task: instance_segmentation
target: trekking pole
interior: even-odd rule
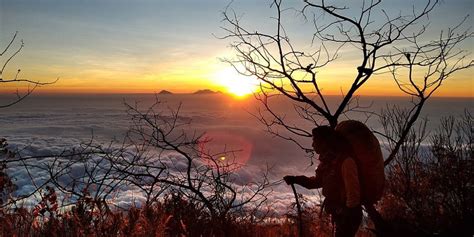
[[[302,215],[301,206],[299,202],[298,193],[297,195],[296,189],[294,185],[295,184],[291,184],[292,189],[294,194],[297,208],[298,218],[298,235],[299,237],[303,237],[303,228]]]

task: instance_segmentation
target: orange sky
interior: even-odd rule
[[[189,1],[186,5],[172,2],[140,2],[132,6],[121,1],[111,5],[107,0],[88,4],[68,3],[52,0],[39,3],[30,0],[4,2],[0,10],[2,15],[2,25],[0,39],[0,47],[4,46],[15,32],[19,30],[19,37],[25,41],[25,48],[8,66],[2,76],[7,79],[12,78],[18,68],[22,69],[21,77],[45,82],[61,78],[57,83],[39,88],[35,93],[154,93],[164,89],[180,93],[190,93],[200,89],[209,89],[242,94],[253,86],[241,82],[242,78],[231,70],[227,64],[221,62],[218,58],[230,58],[236,55],[228,47],[229,42],[217,39],[214,35],[221,34],[221,11],[228,4],[207,0],[200,2]],[[347,89],[354,74],[356,65],[337,64],[332,67],[320,69],[322,87],[326,94],[339,94]],[[474,68],[456,74],[447,80],[435,96],[461,97],[474,97],[473,82]],[[245,18],[258,29],[272,30],[267,23],[274,12],[265,4],[257,4],[253,1],[239,0],[234,3],[238,11],[246,13]],[[469,3],[463,0],[456,0],[458,4],[444,4],[436,14],[443,16],[443,21],[433,18],[433,26],[438,27],[450,26],[469,13]],[[364,95],[402,95],[389,75],[380,75],[372,78],[358,93]],[[287,20],[296,26],[290,28],[297,41],[301,38],[303,20],[297,18]],[[0,93],[14,93],[16,89],[25,90],[24,84],[0,84]],[[465,45],[467,49],[472,50],[472,40]],[[404,4],[396,3],[394,7],[404,8]],[[11,49],[18,47],[18,40]],[[348,63],[342,59],[341,63]]]
[[[232,68],[225,68],[217,69],[212,68],[207,71],[203,70],[192,71],[185,73],[181,73],[178,71],[172,71],[167,74],[143,74],[130,72],[121,74],[113,74],[106,71],[89,72],[85,77],[80,73],[76,76],[72,75],[60,76],[57,83],[37,88],[36,93],[154,93],[163,90],[168,90],[177,93],[191,93],[200,89],[208,89],[225,92],[234,91],[232,85],[237,84],[244,79],[236,73],[233,75],[229,73],[227,78],[217,78],[216,75],[222,75],[221,71],[230,72]],[[473,74],[472,70],[468,70],[453,77],[445,81],[440,89],[436,92],[435,96],[446,97],[474,97],[474,82],[471,76]],[[392,78],[385,76],[374,76],[359,90],[359,94],[364,95],[377,95],[398,96],[403,95],[397,87]],[[341,88],[344,92],[349,87],[350,79],[347,79],[342,81],[335,86],[327,85],[322,87],[326,94],[336,95],[341,93]],[[0,87],[0,93],[13,93],[17,89],[24,90],[27,84],[11,84]],[[52,76],[43,75],[45,76],[36,76],[26,77],[41,81],[48,81],[56,79]],[[351,74],[347,73],[346,78],[351,78]]]

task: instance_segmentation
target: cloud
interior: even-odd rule
[[[48,180],[49,175],[45,169],[46,165],[54,161],[53,157],[39,160],[33,160],[28,163],[28,171],[22,163],[9,164],[10,168],[6,171],[14,178],[14,181],[18,188],[14,195],[19,196],[32,193],[39,186],[45,184]],[[252,196],[257,188],[257,185],[253,182],[260,182],[264,173],[264,169],[260,166],[253,164],[247,164],[235,172],[231,177],[231,183],[240,195],[237,201],[242,201]],[[63,143],[65,140],[50,138],[44,140],[31,138],[27,139],[17,139],[10,142],[10,146],[21,150],[23,154],[33,155],[38,154],[44,155],[51,154],[56,154],[66,148]],[[145,201],[145,197],[142,191],[135,186],[130,185],[119,186],[119,190],[109,197],[108,202],[119,207],[125,207],[138,206]],[[281,184],[265,191],[269,193],[267,197],[267,203],[271,205],[272,212],[279,214],[285,214],[290,206],[294,199],[288,186],[284,184]],[[162,155],[162,164],[169,167],[169,174],[174,175],[182,174],[186,171],[187,165],[187,160],[178,154],[170,153]],[[67,169],[67,172],[58,180],[64,184],[70,184],[72,179],[82,177],[84,174],[85,165],[81,163],[75,163]],[[37,194],[23,201],[31,207],[38,203],[40,198]],[[156,165],[158,155],[151,152],[147,155],[152,158],[149,161]],[[204,161],[197,160],[195,165],[200,166],[206,165]],[[126,154],[131,158],[133,156],[133,149],[129,149]],[[90,161],[101,162],[100,157],[96,156]],[[101,178],[101,172],[94,174],[94,178]],[[271,173],[270,176],[279,179],[280,175]],[[64,159],[62,164],[66,164],[72,160]],[[32,180],[29,176],[28,172],[34,174]],[[77,142],[77,140],[67,140],[70,142]],[[89,190],[94,193],[94,187]],[[82,187],[79,183],[78,190]],[[59,199],[62,200],[62,194]],[[113,146],[108,149],[113,149]]]
[[[82,142],[88,142],[93,136],[96,143],[102,143],[104,149],[111,150],[121,147],[121,143],[113,143],[109,146],[112,138],[121,141],[125,132],[130,125],[129,117],[126,113],[122,101],[124,96],[112,95],[99,97],[39,97],[21,104],[17,107],[7,109],[0,119],[0,137],[6,137],[11,150],[20,150],[23,156],[59,154],[66,149],[79,146]],[[257,187],[251,182],[260,182],[266,167],[270,167],[268,178],[273,185],[268,189],[269,193],[267,202],[274,212],[281,214],[287,212],[294,198],[291,188],[280,180],[286,175],[313,175],[316,165],[310,166],[310,158],[292,143],[269,136],[251,115],[238,106],[230,105],[228,101],[204,99],[200,97],[174,95],[166,98],[173,109],[179,102],[183,102],[180,121],[192,121],[191,125],[186,127],[189,133],[214,132],[236,137],[252,145],[249,160],[231,176],[232,184],[241,191],[242,198],[249,198]],[[20,163],[9,163],[7,171],[18,187],[16,195],[27,194],[46,182],[49,175],[45,169],[47,164],[54,161],[53,159],[30,160],[28,170]],[[162,153],[161,165],[158,161],[159,152],[149,149],[147,154],[150,164],[167,166],[169,174],[177,174],[186,170],[188,160],[175,153]],[[110,196],[110,200],[120,206],[134,205],[144,200],[144,195],[136,186],[130,185],[119,186],[118,191]],[[78,163],[69,167],[59,181],[67,185],[72,179],[81,177],[84,173],[84,165]],[[318,203],[318,191],[297,187],[298,192],[303,194],[313,203]],[[147,95],[128,96],[128,101],[141,100],[144,109],[154,101],[153,96]],[[136,155],[133,147],[128,147],[122,158],[130,160]],[[226,143],[223,139],[213,139],[217,147],[225,147]],[[194,162],[196,166],[207,165],[204,161],[198,159]],[[27,199],[28,203],[38,202],[38,197],[34,196]],[[63,159],[62,165],[68,164],[71,160]],[[94,161],[100,161],[100,156],[95,156]],[[145,184],[151,180],[142,180]],[[96,173],[98,178],[102,173]],[[429,150],[424,146],[423,151]],[[106,163],[101,164],[106,168]]]
[[[28,171],[21,163],[11,164],[11,168],[8,169],[8,173],[15,178],[15,183],[18,187],[15,195],[23,195],[28,194],[36,190],[35,184],[38,186],[43,184],[48,180],[49,174],[43,169],[47,164],[53,162],[53,158],[30,161],[29,165],[37,164],[39,167],[28,166]],[[251,183],[261,181],[264,171],[259,165],[248,164],[237,170],[231,177],[231,182],[241,195],[243,199],[248,198],[253,194],[257,187],[256,185]],[[137,205],[145,200],[144,194],[136,187],[132,185],[120,186],[120,191],[110,198],[110,202],[121,207],[129,207],[132,205]],[[273,191],[268,196],[268,203],[272,203],[272,207],[274,212],[281,214],[285,213],[293,199],[291,194],[289,194],[289,187],[284,184],[272,187]],[[171,153],[163,155],[161,160],[163,164],[169,167],[170,174],[174,175],[181,174],[186,171],[187,165],[187,160],[181,156],[176,154]],[[41,151],[41,154],[51,154],[63,149],[63,147],[55,146],[44,147],[39,150],[40,145],[36,142],[35,145],[26,145],[28,142],[23,141],[22,143],[12,143],[11,147],[19,147],[26,146],[21,149],[26,154],[34,154]],[[73,178],[80,178],[84,173],[84,164],[80,163],[74,163],[67,171],[67,175],[61,176],[59,181],[64,184],[69,184]],[[157,154],[149,153],[151,163],[157,162]],[[31,197],[28,203],[38,203],[38,197]],[[62,142],[57,140],[52,139],[43,143],[46,144],[51,144],[51,142]],[[207,165],[202,161],[197,160],[196,165]],[[133,158],[133,150],[128,150],[127,154]],[[101,162],[98,156],[91,159],[96,162]],[[32,180],[29,178],[28,172],[35,174]],[[97,173],[94,177],[99,178],[101,174]],[[276,174],[271,174],[272,177],[280,177]],[[71,160],[61,160],[66,163]]]

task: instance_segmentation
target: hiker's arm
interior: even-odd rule
[[[360,195],[361,197],[359,179],[356,162],[351,158],[348,159],[345,159],[342,165],[342,176],[346,193],[346,206],[350,208],[356,207],[360,205]]]
[[[309,177],[305,176],[285,176],[284,179],[286,183],[290,185],[293,184],[297,184],[302,186],[308,189],[312,189],[321,188],[321,183],[316,177],[316,176]]]

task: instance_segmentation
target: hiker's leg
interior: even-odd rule
[[[340,215],[336,215],[334,220],[336,225],[336,231],[335,236],[338,237],[354,237],[357,232],[358,229],[361,222],[362,216],[362,210],[360,206],[359,207],[351,208],[345,208]]]
[[[387,224],[383,219],[379,212],[377,211],[373,205],[366,205],[364,206],[366,210],[368,215],[374,224],[375,228],[375,232],[377,233],[377,236],[384,236],[385,233],[386,235],[388,230],[388,226]]]

